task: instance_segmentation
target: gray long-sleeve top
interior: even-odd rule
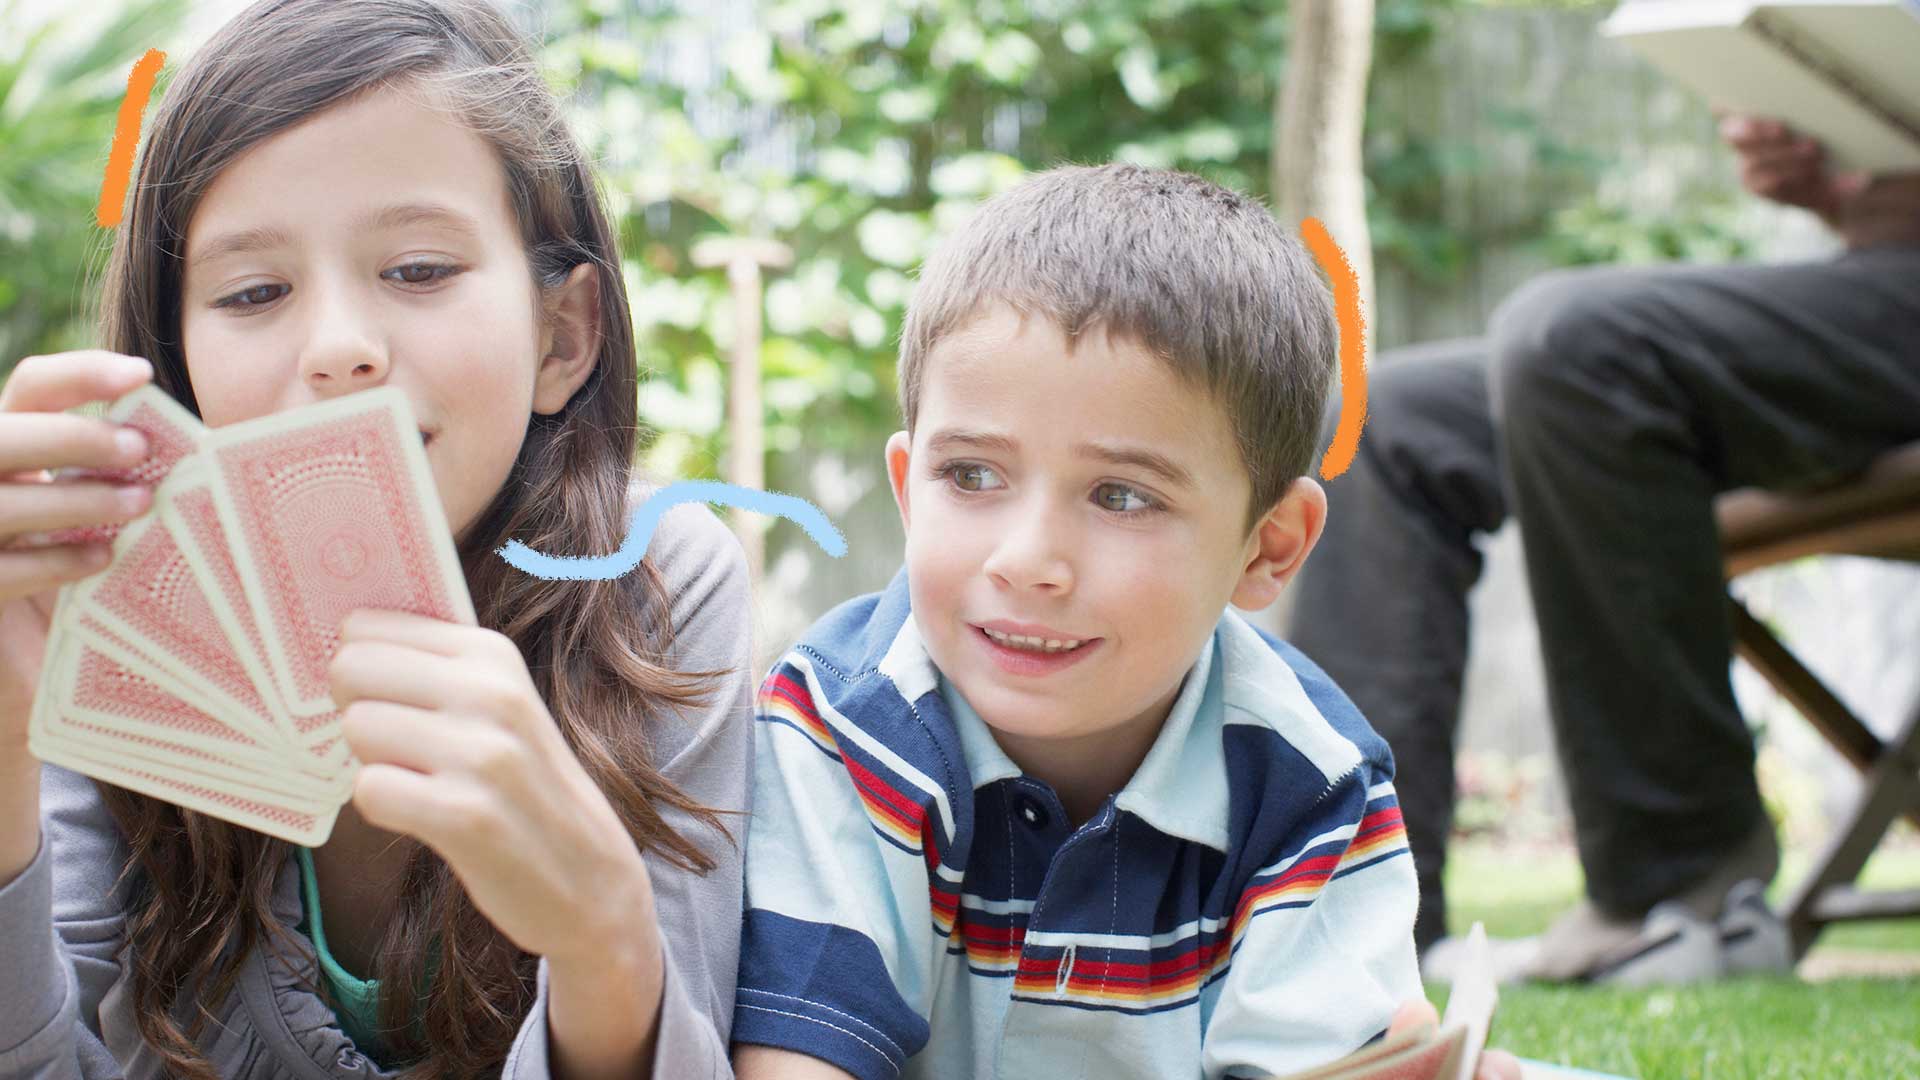
[[[48,765],[42,771],[42,843],[33,863],[0,891],[0,1080],[48,1080],[162,1077],[162,1060],[140,1039],[119,954],[126,939],[127,889],[114,886],[129,849],[89,778]],[[702,707],[657,723],[650,739],[665,776],[700,804],[719,810],[748,810],[752,744],[751,615],[744,558],[736,540],[705,506],[684,506],[665,514],[647,549],[667,585],[676,639],[671,658],[677,669],[729,672]],[[735,843],[665,807],[668,824],[704,844],[718,866],[704,877],[647,855],[665,951],[665,988],[652,1075],[672,1080],[732,1076],[727,1053],[734,997],[743,883],[744,815],[722,815]],[[388,1075],[355,1049],[324,1002],[300,982],[318,983],[314,954],[306,948],[298,976],[257,948],[242,960],[238,981],[198,1040],[219,1076],[230,1080],[368,1080]],[[501,1072],[509,1080],[541,1080],[549,1076],[547,964],[540,961],[538,995]],[[291,854],[278,872],[271,908],[291,932],[303,911],[298,866]]]

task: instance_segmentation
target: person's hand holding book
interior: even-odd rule
[[[1836,172],[1829,169],[1825,149],[1818,140],[1797,133],[1778,120],[1725,112],[1720,118],[1720,135],[1738,154],[1742,186],[1765,199],[1814,211],[1853,248],[1893,245],[1920,245],[1920,173],[1871,175],[1863,172]]]

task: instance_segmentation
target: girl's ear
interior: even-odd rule
[[[1245,550],[1243,569],[1231,598],[1232,605],[1252,612],[1271,604],[1304,563],[1323,531],[1328,506],[1323,488],[1311,478],[1297,478],[1256,525]]]
[[[889,438],[885,450],[887,471],[904,529],[909,525],[908,479],[911,440],[908,431],[898,431]]]
[[[599,287],[596,267],[589,262],[574,267],[563,285],[541,297],[544,316],[539,363],[534,390],[533,411],[547,416],[559,413],[592,373],[601,346]]]

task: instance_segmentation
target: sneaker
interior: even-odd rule
[[[1539,938],[1534,954],[1523,973],[1526,979],[1553,982],[1577,981],[1587,977],[1602,960],[1626,948],[1639,937],[1641,925],[1638,921],[1614,918],[1603,913],[1588,900],[1584,900],[1557,918]]]
[[[1488,938],[1487,962],[1496,985],[1505,985],[1521,981],[1527,977],[1539,948],[1540,936],[1520,938]],[[1421,978],[1428,983],[1451,984],[1459,974],[1466,943],[1464,936],[1449,935],[1435,942],[1420,957]]]
[[[1638,987],[1692,983],[1718,979],[1724,972],[1719,927],[1699,917],[1688,904],[1675,900],[1662,902],[1650,910],[1638,937],[1628,946],[1602,959],[1591,972],[1592,981],[1611,986]]]
[[[1597,977],[1597,969],[1643,946],[1644,920],[1611,916],[1601,911],[1589,900],[1585,900],[1555,921],[1541,937],[1537,953],[1524,976],[1539,981],[1568,982]],[[1682,904],[1699,921],[1711,927],[1719,918],[1733,884],[1748,879],[1770,881],[1778,868],[1779,848],[1770,820],[1765,820],[1716,864],[1704,879],[1665,902]]]
[[[1785,921],[1769,907],[1765,898],[1765,884],[1757,879],[1746,879],[1736,884],[1728,894],[1718,926],[1723,962],[1727,974],[1776,974],[1793,970],[1792,943]]]

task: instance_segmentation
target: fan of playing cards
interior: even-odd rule
[[[146,434],[150,457],[130,471],[91,471],[88,478],[154,485],[154,509],[124,526],[71,530],[56,540],[112,540],[109,568],[60,590],[30,727],[30,749],[40,760],[306,846],[323,844],[352,786],[357,765],[341,735],[327,675],[343,617],[359,607],[399,610],[471,624],[475,616],[412,411],[399,389],[382,388],[210,430],[163,392],[148,384],[114,402],[106,417]]]

